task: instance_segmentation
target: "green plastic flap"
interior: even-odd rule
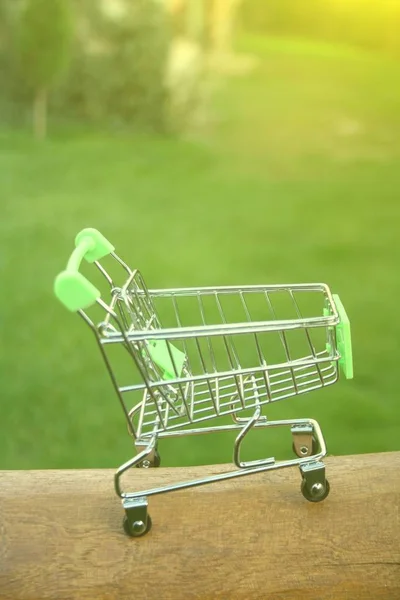
[[[185,354],[171,344],[169,344],[169,351],[167,341],[163,340],[150,340],[148,344],[148,350],[151,357],[154,362],[164,373],[164,379],[173,379],[181,376],[184,363],[186,358]],[[175,374],[174,363],[176,368],[177,372]],[[171,354],[173,358],[173,362],[171,358]]]
[[[338,351],[340,355],[339,365],[343,373],[347,379],[352,379],[354,374],[353,371],[353,366],[352,343],[350,322],[339,296],[334,294],[333,297],[339,316],[340,322],[336,327],[337,345]]]

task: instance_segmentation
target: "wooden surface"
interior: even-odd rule
[[[150,498],[149,505],[154,529],[141,539],[129,539],[121,530],[122,508],[113,491],[113,471],[62,471],[0,472],[0,599],[113,600],[203,598],[212,599],[321,600],[400,600],[400,452],[373,455],[329,458],[326,463],[332,493],[323,503],[313,504],[304,500],[299,490],[300,478],[297,468],[271,472]],[[126,479],[138,489],[225,470],[231,467],[216,466],[209,468],[132,470]]]

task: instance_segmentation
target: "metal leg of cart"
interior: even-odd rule
[[[125,515],[123,521],[123,527],[126,534],[132,537],[139,537],[149,532],[152,526],[151,516],[148,513],[148,502],[146,497],[140,497],[138,498],[124,498],[123,503],[123,507],[125,511]],[[160,466],[161,460],[156,441],[151,443],[138,440],[134,443],[139,454],[135,457],[137,463],[131,466],[138,468],[156,468]]]
[[[325,499],[328,495],[330,491],[330,486],[325,474],[325,465],[320,461],[314,461],[300,465],[300,470],[302,477],[301,491],[305,499],[311,502],[319,502]]]
[[[258,408],[252,417],[233,426],[221,426],[218,430],[227,430],[238,429],[239,433],[236,438],[234,448],[234,461],[239,470],[211,476],[198,480],[187,481],[139,492],[129,493],[123,493],[120,484],[120,478],[128,470],[139,465],[145,465],[149,466],[154,458],[157,445],[157,437],[153,436],[139,454],[120,467],[115,475],[115,490],[122,500],[122,505],[125,511],[123,526],[126,533],[132,537],[141,537],[150,531],[152,524],[148,511],[148,497],[164,493],[201,486],[219,481],[281,468],[298,467],[302,478],[301,489],[304,498],[311,502],[320,502],[328,496],[330,489],[325,473],[325,466],[321,459],[326,455],[326,448],[324,439],[318,423],[311,419],[305,419],[274,421],[269,421],[261,417]],[[240,447],[246,435],[252,427],[290,427],[293,438],[293,446],[299,458],[283,461],[276,461],[273,457],[254,461],[244,462],[240,460]],[[202,430],[192,430],[199,434]]]
[[[115,476],[115,488],[117,493],[122,499],[122,505],[125,511],[125,515],[123,521],[123,526],[125,533],[131,537],[141,537],[150,531],[152,524],[151,518],[148,512],[148,501],[146,496],[134,494],[128,495],[121,492],[119,481],[122,474],[133,467],[146,468],[159,466],[160,462],[160,458],[157,449],[157,439],[155,435],[147,443],[141,442],[136,443],[137,450],[142,450],[134,457],[119,468]]]
[[[313,420],[307,421],[303,419],[291,425],[291,430],[293,441],[293,450],[300,459],[308,459],[298,461],[302,480],[301,491],[305,499],[312,502],[320,502],[328,496],[330,489],[329,483],[325,474],[325,465],[321,460],[326,454],[325,443],[319,425]],[[288,421],[268,422],[266,418],[262,416],[258,407],[253,416],[247,422],[240,420],[246,423],[234,442],[234,462],[239,468],[244,469],[265,465],[275,465],[275,458],[270,458],[246,462],[240,461],[240,447],[247,433],[254,427],[288,426]],[[276,468],[280,468],[277,463]]]
[[[293,451],[300,457],[310,457],[310,461],[300,465],[300,470],[302,478],[301,491],[304,497],[309,501],[314,502],[318,502],[323,500],[328,496],[330,489],[329,483],[325,475],[325,466],[323,462],[317,458],[313,460],[311,457],[316,456],[320,448],[320,436],[316,435],[315,429],[312,423],[310,424],[300,424],[292,426],[291,429],[293,440]],[[326,455],[326,450],[322,453]]]
[[[313,426],[309,424],[299,424],[291,426],[291,430],[293,442],[292,449],[298,457],[308,457],[317,454],[318,448],[318,441],[315,435]]]
[[[123,521],[123,526],[125,533],[131,537],[140,537],[149,532],[152,526],[151,516],[148,513],[148,502],[146,497],[140,497],[138,498],[125,498],[123,501],[123,507],[125,511],[125,515]]]
[[[160,466],[161,462],[161,458],[158,449],[157,444],[149,450],[148,449],[149,444],[148,441],[139,441],[134,442],[139,455],[143,452],[146,452],[146,457],[139,462],[139,463],[135,465],[138,468],[155,468]]]

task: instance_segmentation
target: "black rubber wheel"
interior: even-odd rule
[[[319,445],[316,438],[314,437],[312,437],[312,455],[313,455],[317,454],[319,447]],[[295,448],[295,444],[293,442],[292,447],[292,449],[295,455],[296,454],[299,458],[303,458],[308,456],[309,455],[298,454]]]
[[[152,526],[152,521],[150,515],[147,516],[147,525],[145,530],[141,532],[137,533],[133,530],[129,523],[129,521],[126,515],[125,514],[123,521],[123,528],[126,534],[130,537],[141,537],[145,535],[151,530]]]
[[[154,460],[152,461],[148,461],[151,463],[147,466],[149,467],[144,467],[143,462],[145,461],[142,461],[136,465],[136,468],[153,468],[159,467],[161,463],[161,459],[159,454],[157,450],[155,451]],[[146,460],[148,459],[143,459]]]
[[[320,492],[317,491],[313,493],[308,487],[307,482],[304,477],[301,484],[301,493],[305,499],[311,502],[318,502],[322,501],[328,497],[330,490],[330,486],[327,478],[323,487]]]

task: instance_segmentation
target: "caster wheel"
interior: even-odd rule
[[[152,521],[149,515],[147,517],[147,525],[145,528],[143,521],[137,521],[131,526],[128,519],[125,514],[123,521],[123,528],[126,534],[130,537],[139,537],[143,536],[149,532],[152,526]]]
[[[161,459],[159,454],[158,451],[155,451],[154,458],[153,462],[152,460],[145,459],[136,465],[136,468],[148,468],[159,467],[161,463]]]
[[[326,479],[324,484],[322,483],[313,483],[310,488],[305,478],[303,478],[301,485],[301,492],[305,499],[311,502],[319,502],[324,500],[329,494],[330,490],[330,486],[328,480]]]
[[[292,449],[295,455],[296,454],[298,457],[303,458],[309,456],[308,452],[308,448],[305,446],[300,447],[300,451],[299,452],[297,450],[294,443],[292,445]],[[319,447],[317,440],[313,436],[312,441],[311,455],[313,455],[317,454]],[[301,451],[304,447],[304,452],[301,452]]]

